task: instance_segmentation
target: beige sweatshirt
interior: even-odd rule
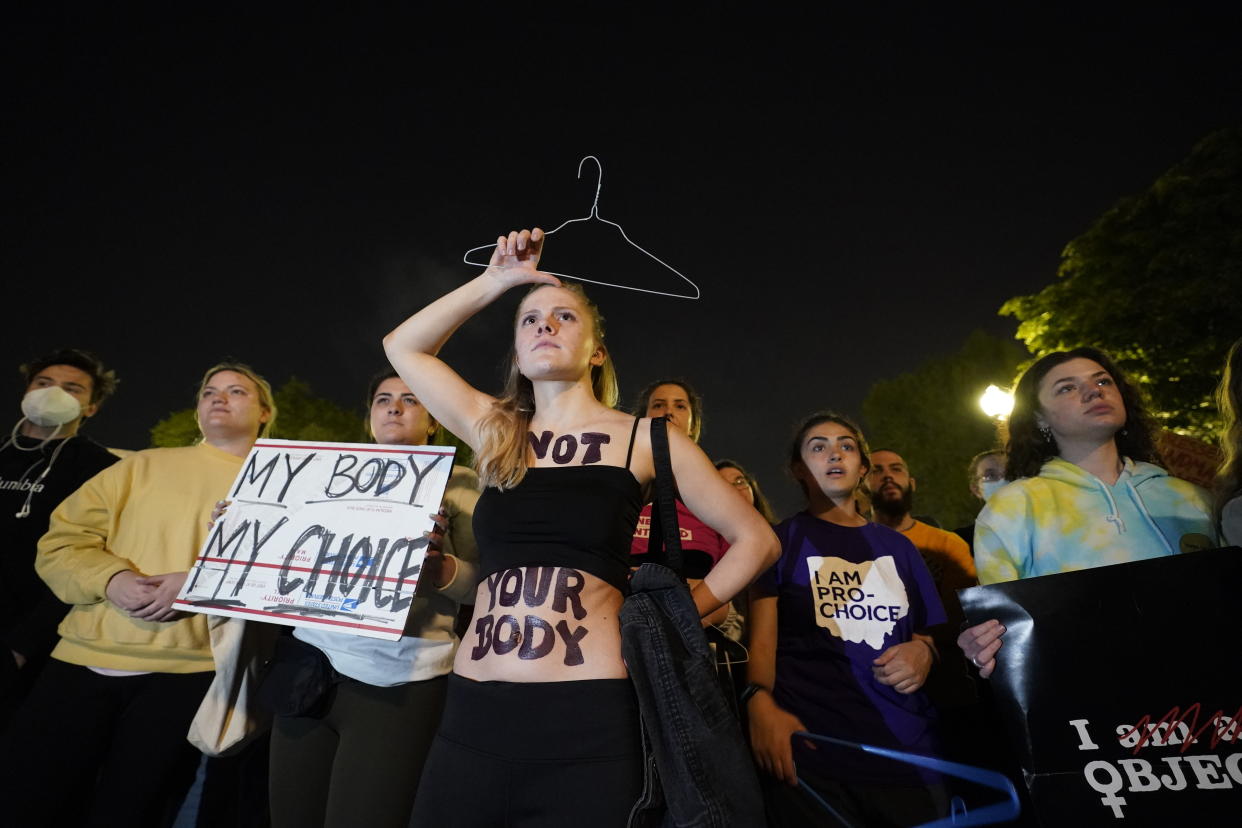
[[[101,472],[63,501],[51,516],[50,528],[39,544],[35,569],[57,596],[73,606],[58,629],[62,639],[51,656],[71,664],[120,670],[175,673],[201,672],[214,670],[205,615],[191,614],[166,623],[136,620],[107,600],[104,592],[111,577],[126,568],[146,576],[189,570],[205,539],[214,502],[225,498],[244,459],[203,443],[192,447],[152,449],[135,453]]]

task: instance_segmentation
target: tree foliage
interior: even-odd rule
[[[917,482],[914,505],[915,514],[934,516],[946,529],[970,523],[981,505],[968,491],[967,465],[974,455],[997,445],[995,425],[980,409],[978,399],[989,384],[1010,386],[1020,364],[1028,355],[1017,343],[975,330],[956,354],[929,360],[912,372],[874,383],[863,404],[866,437],[873,448],[890,448],[903,456]]]
[[[1166,428],[1206,438],[1220,425],[1211,398],[1228,347],[1242,332],[1242,127],[1214,132],[1195,147],[1190,156],[1164,174],[1144,193],[1121,200],[1064,249],[1056,280],[1037,294],[1012,298],[999,311],[1019,319],[1018,336],[1035,355],[1091,344],[1108,351],[1149,396],[1154,414]]]
[[[269,436],[283,439],[307,441],[358,442],[366,441],[364,412],[344,408],[325,398],[315,396],[307,383],[296,378],[291,378],[274,392],[279,413],[274,430]]]
[[[151,429],[151,447],[178,447],[191,445],[197,442],[201,437],[196,418],[194,409],[190,408],[173,412],[157,423]]]

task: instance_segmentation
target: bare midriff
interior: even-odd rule
[[[485,577],[478,587],[473,617],[455,659],[454,669],[457,674],[478,681],[542,682],[627,677],[621,656],[619,613],[624,598],[619,590],[599,578],[581,570],[556,566],[531,566],[504,570]]]

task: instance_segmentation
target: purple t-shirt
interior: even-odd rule
[[[872,661],[893,645],[910,641],[913,633],[947,620],[934,584],[918,551],[906,537],[891,529],[871,523],[861,527],[846,527],[823,521],[803,512],[785,520],[775,529],[782,544],[782,558],[755,583],[759,593],[778,597],[778,625],[774,697],[778,704],[800,718],[810,732],[883,747],[930,754],[935,752],[934,709],[924,693],[902,694],[874,679]],[[919,781],[911,766],[854,751],[848,754],[822,746],[816,751],[798,750],[796,760],[816,764],[820,773],[855,781]]]

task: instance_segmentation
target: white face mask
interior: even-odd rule
[[[1008,481],[1004,479],[994,481],[981,481],[980,486],[984,501],[987,502],[996,491],[1003,486],[1007,485]]]
[[[29,391],[24,397],[21,404],[22,412],[28,420],[38,426],[45,427],[61,426],[69,423],[81,416],[82,410],[79,401],[59,386],[49,386]]]

